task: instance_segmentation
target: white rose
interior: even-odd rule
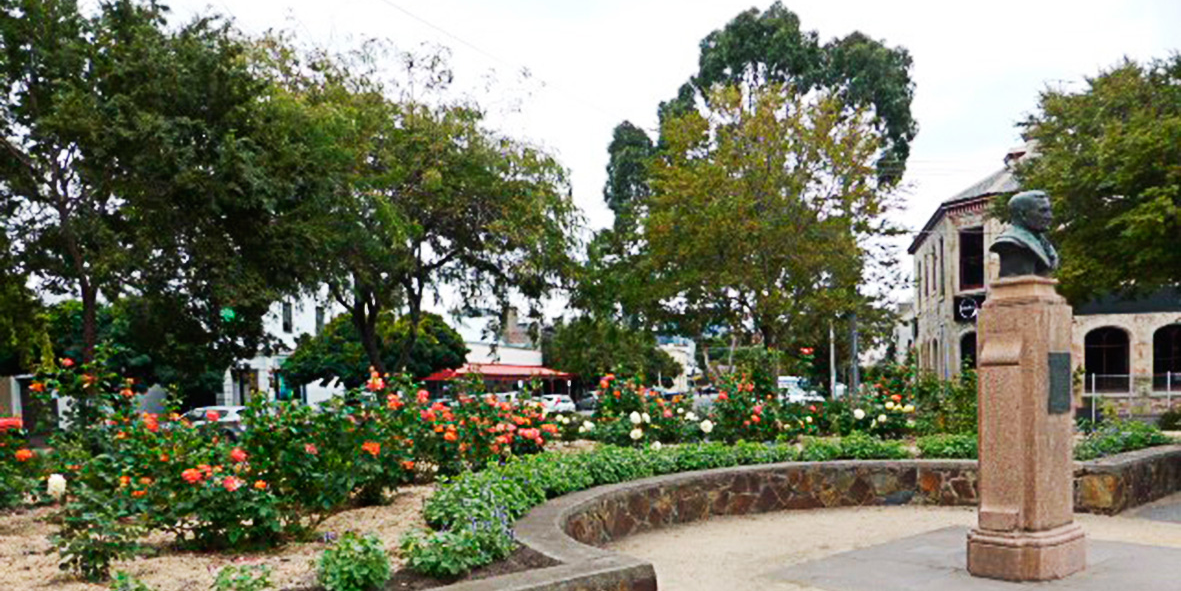
[[[812,423],[813,421],[813,417],[811,416],[807,416],[805,420],[807,421],[805,422]]]
[[[656,441],[651,444],[651,449],[656,451],[661,450],[662,446],[661,442],[657,441]]]
[[[594,423],[585,420],[582,426],[586,431],[590,431],[594,429]]]
[[[684,412],[685,412],[683,407],[679,407],[678,409],[677,407],[677,414],[684,414]]]
[[[635,427],[629,434],[630,438],[634,440],[638,440],[643,437],[643,433],[641,429]]]
[[[915,409],[914,405],[908,404],[903,408],[903,412],[908,413],[913,413]]]
[[[47,493],[51,496],[58,500],[60,500],[65,493],[67,481],[61,474],[54,474],[50,475],[47,481]]]
[[[887,421],[888,420],[886,414],[882,414],[878,416],[877,421],[881,423],[883,423]]]
[[[856,409],[853,411],[853,415],[856,420],[861,420],[865,418],[866,414],[863,409]]]
[[[685,416],[686,420],[693,422],[697,422],[698,418],[696,414],[690,411]]]
[[[905,423],[908,428],[912,428],[916,426],[916,422],[913,420],[909,420]]]
[[[895,405],[893,401],[887,401],[885,404],[885,408],[888,410],[893,409]]]
[[[634,425],[638,425],[642,422],[642,418],[639,412],[634,411],[630,413],[629,418],[630,422]]]
[[[710,420],[706,419],[700,423],[700,428],[704,433],[709,434],[714,429],[714,424]]]
[[[644,413],[641,415],[643,423],[650,423],[650,417],[648,413]]]

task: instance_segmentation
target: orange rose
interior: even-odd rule
[[[147,491],[145,490],[135,490],[130,494],[134,498],[140,498],[146,495]]]
[[[254,483],[253,487],[258,490],[265,490],[268,486],[266,482],[261,480],[258,480]]]
[[[15,452],[15,457],[17,461],[22,462],[28,461],[34,457],[34,452],[28,449],[21,449]]]

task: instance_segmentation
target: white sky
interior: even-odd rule
[[[699,40],[745,9],[769,7],[768,0],[563,0],[172,0],[175,15],[186,18],[198,10],[229,14],[244,31],[257,34],[270,28],[289,29],[311,43],[343,48],[370,37],[385,37],[402,49],[412,49],[424,42],[449,46],[458,85],[478,86],[491,69],[502,84],[476,97],[494,113],[493,127],[549,148],[570,171],[575,199],[593,229],[611,224],[611,215],[601,200],[608,146],[614,126],[625,118],[652,131],[656,125],[656,108],[696,71]],[[906,175],[908,208],[900,219],[911,231],[919,229],[938,203],[1000,167],[1005,150],[1021,142],[1014,124],[1035,108],[1039,91],[1052,84],[1082,89],[1082,80],[1128,57],[1142,61],[1181,50],[1181,3],[1175,0],[1110,2],[1046,1],[935,2],[807,0],[784,3],[801,18],[802,29],[817,31],[823,41],[859,30],[892,46],[901,45],[911,52],[916,89],[912,112],[919,125]],[[515,74],[526,67],[533,76],[524,83]],[[501,113],[517,104],[519,114]]]

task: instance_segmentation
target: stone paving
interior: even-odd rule
[[[834,591],[1014,591],[1031,589],[1085,591],[1133,590],[1138,591],[1175,591],[1181,587],[1181,548],[1163,547],[1097,540],[1088,542],[1088,565],[1085,571],[1064,579],[1039,583],[1016,583],[971,577],[964,567],[966,560],[965,538],[968,530],[963,527],[949,527],[924,534],[852,551],[790,567],[770,573],[767,578]]]

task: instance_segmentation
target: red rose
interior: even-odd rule
[[[234,462],[239,463],[245,462],[248,456],[246,452],[240,448],[235,448],[230,452],[230,457]]]
[[[203,476],[202,472],[196,468],[190,468],[182,471],[182,479],[191,484],[194,484],[202,480]]]
[[[304,446],[305,452],[311,455],[318,455],[318,448],[313,443],[309,443]]]
[[[240,488],[244,482],[240,479],[234,476],[228,476],[223,480],[222,484],[225,489],[230,492],[233,492]]]
[[[61,359],[61,365],[66,368],[70,368],[74,365],[74,361],[70,358],[65,358]]]

